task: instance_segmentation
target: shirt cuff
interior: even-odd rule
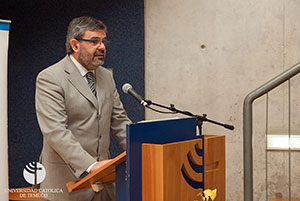
[[[90,173],[90,171],[92,168],[97,162],[94,162],[94,163],[90,165],[86,171],[86,172]]]

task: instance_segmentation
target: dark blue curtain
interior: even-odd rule
[[[92,0],[86,1],[82,0],[72,1],[68,0],[60,1],[40,1],[36,0],[30,1],[24,1],[10,0],[1,2],[0,13],[0,19],[7,19],[12,20],[10,28],[8,78],[8,121],[9,168],[10,188],[29,186],[23,178],[23,169],[26,164],[33,161],[38,161],[40,152],[42,147],[42,138],[35,114],[35,80],[38,72],[50,65],[55,63],[65,56],[65,38],[67,26],[71,19],[79,16],[86,15],[94,17],[103,21],[108,26],[108,38],[111,42],[108,51],[105,66],[113,69],[115,80],[122,100],[130,118],[135,122],[144,119],[144,109],[130,97],[124,94],[121,90],[122,85],[127,82],[131,83],[140,94],[144,94],[144,0]],[[121,150],[116,141],[113,141],[111,147],[112,156],[117,155]]]

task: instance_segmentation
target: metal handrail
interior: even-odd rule
[[[300,72],[300,62],[293,66],[267,82],[261,86],[249,93],[244,100],[243,117],[243,126],[244,124],[243,132],[244,142],[243,147],[244,157],[243,161],[244,165],[244,201],[253,201],[253,144],[252,140],[253,136],[252,112],[253,114],[252,106],[253,102],[258,98],[280,85],[294,76]]]

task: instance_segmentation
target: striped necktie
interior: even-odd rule
[[[91,89],[91,90],[97,99],[97,94],[95,86],[95,77],[93,72],[88,72],[86,75],[86,79],[87,77],[88,84]]]

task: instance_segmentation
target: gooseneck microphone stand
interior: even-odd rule
[[[178,113],[186,115],[191,117],[195,117],[197,120],[197,126],[199,130],[199,134],[202,135],[202,128],[203,122],[209,122],[223,127],[230,130],[234,130],[234,126],[233,125],[225,124],[212,120],[211,120],[207,118],[207,114],[203,114],[203,116],[199,115],[196,115],[188,111],[183,111],[176,109],[174,104],[170,104],[170,107],[166,106],[152,102],[151,100],[144,100],[145,104],[146,102],[145,107],[146,107],[152,110],[160,113],[169,114],[176,114]],[[170,112],[160,111],[149,106],[152,105],[169,110]]]

